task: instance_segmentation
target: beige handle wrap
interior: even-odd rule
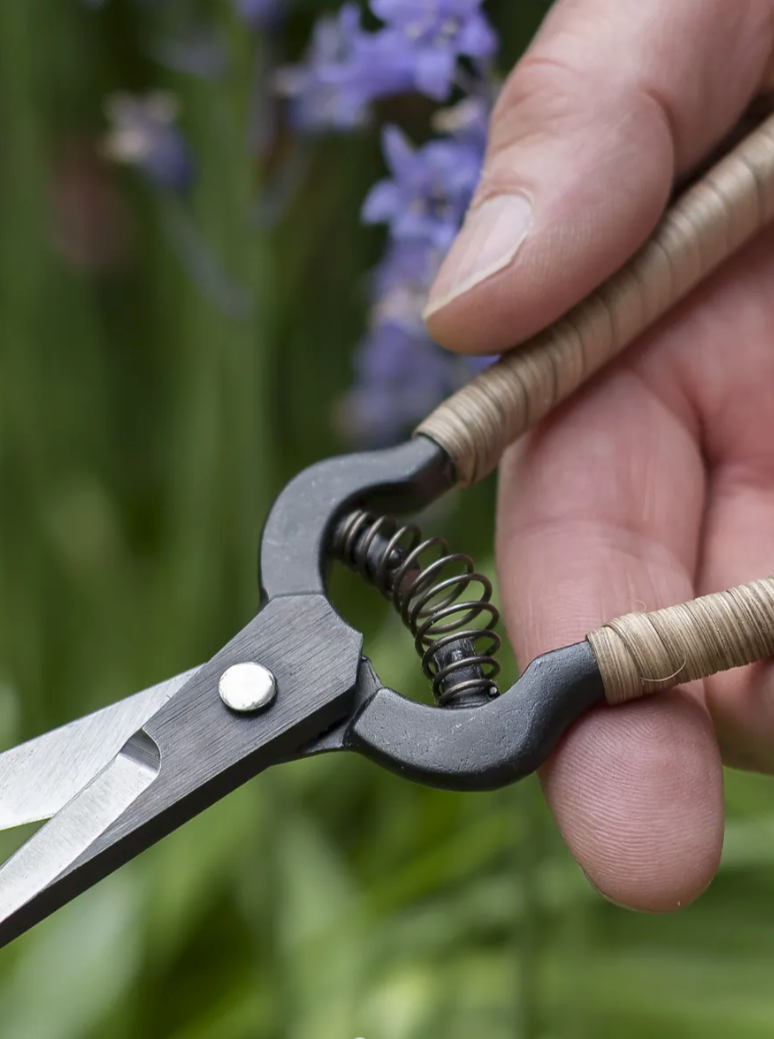
[[[651,613],[633,613],[612,621],[587,636],[598,663],[608,701],[615,704],[671,688],[677,685],[774,656],[774,576]]]
[[[774,120],[771,116],[678,200],[662,220],[651,239],[611,280],[552,327],[522,347],[512,351],[439,406],[415,431],[431,438],[446,450],[455,466],[458,483],[467,487],[494,470],[505,448],[549,412],[642,333],[774,218]]]

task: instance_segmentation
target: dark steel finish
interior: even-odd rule
[[[454,478],[450,459],[440,447],[426,437],[419,436],[405,444],[386,450],[339,457],[318,463],[300,474],[289,483],[276,500],[265,525],[261,544],[260,579],[263,601],[282,595],[316,592],[324,594],[324,576],[328,541],[333,525],[344,513],[357,507],[402,513],[423,508],[453,486]]]
[[[534,772],[546,760],[570,725],[591,706],[604,702],[604,691],[596,661],[589,645],[584,642],[543,655],[532,662],[513,687],[484,706],[460,708],[447,711],[412,702],[392,690],[381,689],[356,716],[348,729],[348,745],[395,773],[426,785],[452,790],[473,791],[492,790],[514,782]]]
[[[489,790],[512,782],[534,771],[552,751],[564,732],[586,709],[605,700],[601,680],[591,648],[584,643],[538,657],[509,692],[490,699],[491,682],[474,640],[482,634],[452,626],[449,611],[458,600],[442,598],[456,586],[439,576],[435,563],[420,568],[411,548],[401,554],[394,542],[382,543],[377,558],[386,568],[374,583],[396,598],[421,652],[427,653],[425,624],[435,603],[434,666],[442,696],[453,701],[454,710],[443,710],[413,702],[382,686],[362,651],[362,636],[337,615],[325,597],[325,569],[336,523],[355,509],[402,512],[423,507],[452,485],[453,475],[447,455],[431,441],[421,437],[396,449],[324,461],[299,475],[277,499],[264,528],[261,558],[262,610],[238,635],[166,700],[109,764],[70,801],[31,841],[26,856],[9,860],[0,943],[6,943],[269,765],[328,751],[353,749],[401,776],[433,786],[457,790]],[[234,664],[261,663],[276,679],[276,698],[257,715],[230,711],[217,693],[221,675]],[[115,815],[93,816],[93,806],[105,808],[117,761],[116,782],[128,782]],[[473,707],[462,696],[450,697],[455,674],[484,703]],[[72,844],[66,828],[74,817],[82,841]],[[87,823],[77,824],[79,802],[95,837],[89,845]],[[146,769],[136,786],[134,766]],[[118,704],[116,717],[125,719],[124,704]],[[48,879],[36,888],[37,870]],[[413,580],[415,596],[403,595]],[[424,596],[435,582],[436,598]],[[47,846],[54,849],[44,863]]]
[[[0,923],[1,947],[259,772],[290,757],[310,739],[343,718],[349,717],[361,658],[362,636],[346,625],[322,596],[282,597],[270,603],[154,716],[144,729],[162,757],[159,774],[150,786],[92,846],[88,851],[32,901]],[[217,694],[220,675],[232,664],[248,661],[261,663],[273,672],[278,687],[275,701],[257,716],[232,713]]]
[[[410,701],[392,690],[382,688],[368,661],[363,661],[355,698],[356,712],[352,720],[341,724],[303,749],[304,756],[344,749],[354,750],[404,778],[437,788],[460,791],[488,791],[511,784],[534,772],[551,754],[568,728],[589,708],[605,703],[604,689],[594,655],[587,641],[536,657],[513,687],[484,706],[444,710]]]

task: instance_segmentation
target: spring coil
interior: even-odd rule
[[[449,552],[448,542],[439,537],[423,538],[420,528],[412,523],[400,524],[394,518],[357,510],[345,517],[334,531],[333,554],[390,600],[413,637],[425,676],[431,681],[435,698],[440,705],[480,702],[497,694],[496,678],[501,668],[495,657],[502,640],[494,630],[499,620],[499,612],[491,602],[492,584],[484,575],[476,573],[472,559],[467,555]]]

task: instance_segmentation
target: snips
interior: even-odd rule
[[[504,448],[567,397],[774,218],[774,119],[769,119],[677,200],[644,248],[604,286],[547,332],[507,355],[439,407],[404,446],[321,461],[292,480],[278,497],[265,523],[260,552],[261,606],[256,616],[207,663],[0,755],[0,828],[48,820],[0,869],[0,945],[8,942],[250,778],[268,768],[317,754],[353,751],[410,780],[453,790],[487,790],[517,781],[544,763],[570,725],[595,704],[616,703],[774,654],[774,578],[668,609],[612,622],[580,642],[536,658],[507,692],[497,692],[497,616],[490,583],[439,538],[424,539],[416,525],[390,518],[421,510],[453,487],[471,484],[493,470]],[[412,636],[438,706],[415,703],[383,685],[364,651],[362,634],[335,611],[326,592],[328,571],[337,561],[353,569],[393,604]]]

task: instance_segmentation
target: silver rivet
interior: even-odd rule
[[[260,710],[272,702],[276,694],[276,683],[273,674],[266,668],[259,664],[251,662],[244,662],[229,667],[221,676],[219,683],[219,694],[223,702],[234,711],[247,712]]]

